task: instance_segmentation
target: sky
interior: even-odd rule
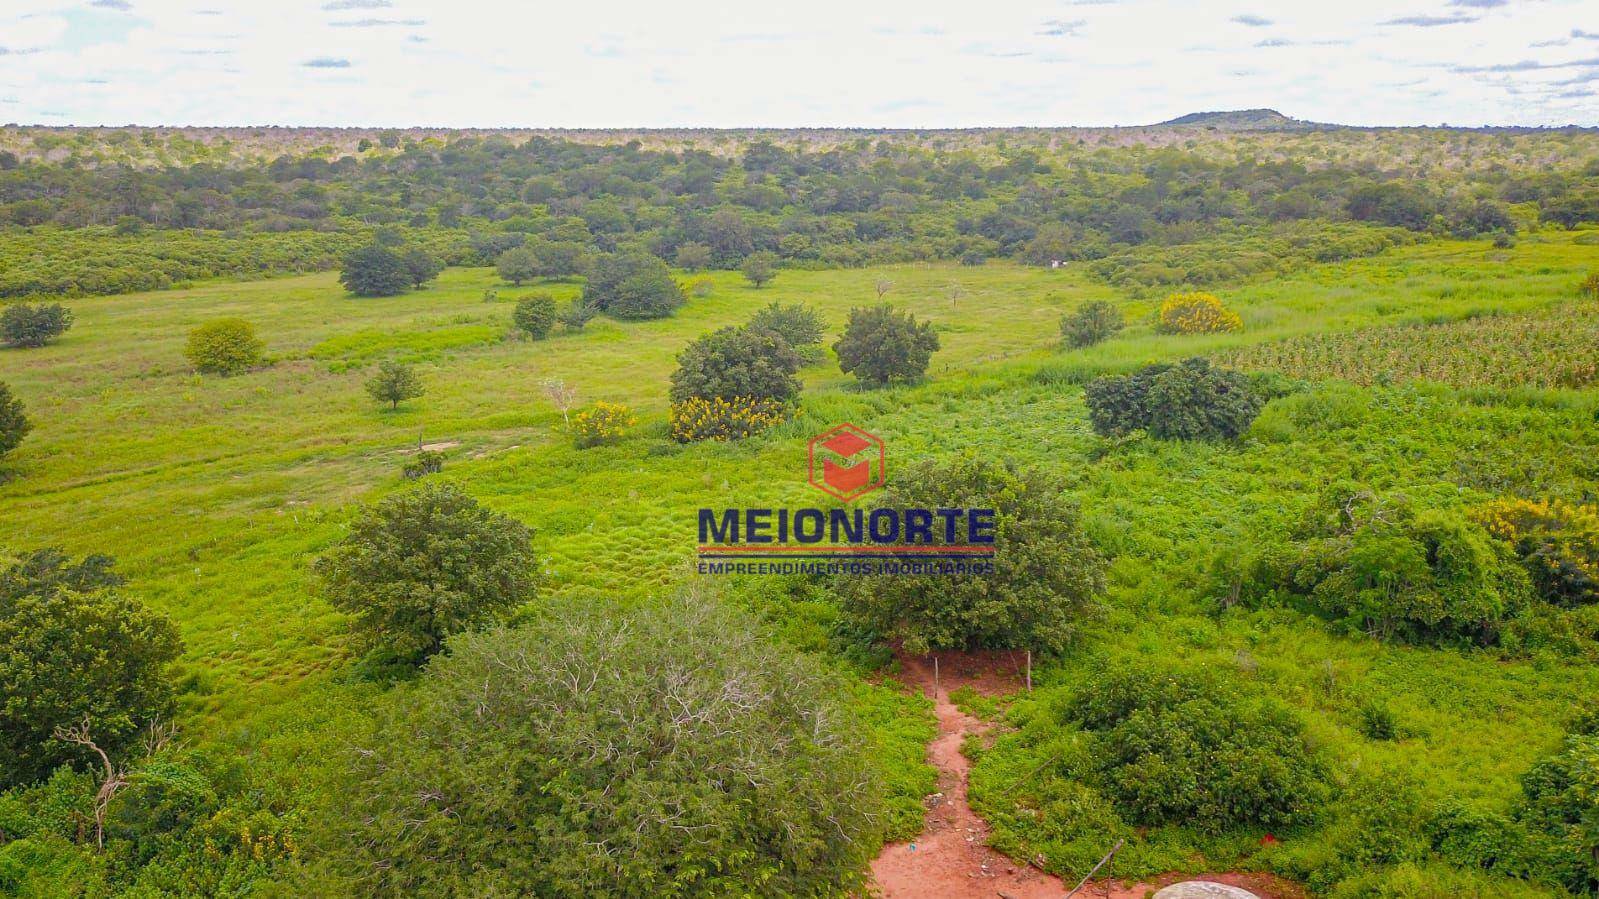
[[[793,0],[786,2],[691,0],[528,2],[462,0],[0,0],[0,122],[73,125],[243,125],[503,127],[895,127],[1096,126],[1148,124],[1194,111],[1270,107],[1296,118],[1356,125],[1599,125],[1599,0],[1189,0],[981,0]]]

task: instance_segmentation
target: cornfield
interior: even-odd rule
[[[1270,370],[1305,379],[1339,379],[1362,385],[1424,381],[1459,387],[1498,387],[1583,388],[1599,382],[1599,314],[1589,305],[1573,305],[1546,312],[1523,315],[1487,316],[1440,324],[1391,326],[1341,333],[1316,335],[1230,350],[1217,359],[1230,368]]]

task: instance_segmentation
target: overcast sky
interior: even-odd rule
[[[524,2],[467,0],[0,0],[0,122],[59,124],[243,124],[628,127],[701,126],[870,126],[1143,125],[1193,111],[1268,106],[1302,119],[1353,124],[1599,124],[1599,0],[1349,0],[1313,2],[1226,0],[981,0],[793,0],[786,2],[691,0]]]

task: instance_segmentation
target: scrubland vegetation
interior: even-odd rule
[[[386,138],[341,159],[322,152],[269,161],[235,147],[106,143],[107,165],[61,166],[61,144],[0,174],[0,291],[73,326],[0,350],[0,724],[0,893],[23,895],[837,895],[866,887],[866,865],[885,841],[914,837],[933,783],[927,701],[895,686],[893,650],[1017,648],[1034,652],[1033,689],[984,702],[992,739],[972,741],[972,798],[998,849],[1075,881],[1120,838],[1119,876],[1235,868],[1276,872],[1327,896],[1567,896],[1599,893],[1595,704],[1599,701],[1599,350],[1587,280],[1599,267],[1599,146],[1589,134],[1350,132],[1107,145],[1022,139],[754,140],[712,150],[696,144]],[[692,572],[695,508],[820,504],[806,480],[806,441],[845,420],[886,440],[891,476],[867,504],[994,507],[997,570],[983,579],[710,577]]]

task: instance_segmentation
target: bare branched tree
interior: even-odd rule
[[[893,287],[893,282],[885,279],[880,279],[875,282],[875,286],[877,297],[880,301]]]
[[[102,768],[102,779],[94,799],[95,836],[97,847],[104,848],[104,821],[110,802],[130,781],[127,768],[114,765],[108,753],[93,739],[89,719],[86,715],[80,724],[70,727],[60,726],[55,729],[54,735],[57,740],[86,747],[99,757]],[[145,755],[152,755],[159,752],[169,745],[175,735],[175,726],[155,721],[150,727],[144,739]]]
[[[569,409],[577,403],[578,392],[576,388],[567,384],[563,379],[551,378],[540,382],[546,396],[561,412],[563,416],[563,422],[569,426]]]

